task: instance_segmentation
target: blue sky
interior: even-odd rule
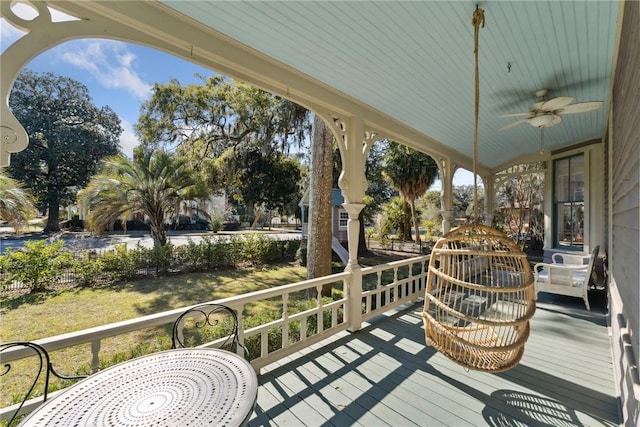
[[[132,127],[138,121],[140,104],[149,99],[153,83],[165,83],[174,78],[185,84],[199,81],[198,74],[206,76],[216,73],[209,70],[160,51],[133,44],[103,39],[87,39],[66,42],[42,53],[27,64],[26,68],[36,72],[50,72],[72,78],[87,86],[94,103],[99,107],[109,105],[119,115],[124,131],[119,141],[124,152],[130,156],[133,148],[138,144]],[[11,25],[4,19],[0,19],[0,48],[2,52],[24,33]],[[459,171],[455,176],[454,185],[473,184],[473,175],[466,171]],[[440,189],[439,181],[431,189]]]
[[[108,105],[117,113],[121,120],[124,131],[121,137],[121,147],[126,154],[131,155],[133,147],[138,143],[133,132],[133,125],[138,121],[140,105],[149,98],[154,83],[165,83],[174,77],[184,84],[199,81],[195,74],[208,75],[215,74],[211,71],[165,53],[138,45],[103,39],[87,39],[66,42],[42,53],[27,64],[26,68],[36,72],[50,72],[69,77],[80,82],[88,87],[93,103],[99,107]],[[0,45],[2,52],[24,33],[0,18]]]

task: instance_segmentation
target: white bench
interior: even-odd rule
[[[554,254],[553,259],[554,263],[537,263],[534,267],[534,275],[536,294],[539,292],[546,292],[560,295],[580,297],[584,300],[587,310],[590,310],[588,295],[588,291],[596,258],[597,258],[600,246],[596,246],[592,251],[587,265],[582,263],[583,257],[578,255],[562,254]],[[555,263],[561,259],[563,263]]]

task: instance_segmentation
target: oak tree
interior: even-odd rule
[[[29,136],[29,144],[24,151],[12,154],[9,172],[15,178],[23,182],[35,197],[37,207],[48,211],[48,218],[44,233],[59,231],[59,211],[61,206],[73,202],[77,191],[85,186],[98,167],[100,160],[119,151],[118,141],[122,130],[118,116],[109,106],[98,107],[93,104],[87,87],[81,83],[67,77],[46,73],[40,74],[26,70],[18,76],[10,96],[9,103],[12,112],[24,127]]]

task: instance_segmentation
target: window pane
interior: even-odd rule
[[[556,217],[558,221],[557,226],[557,238],[558,246],[563,247],[573,246],[574,247],[583,247],[584,223],[584,203],[560,203],[556,205]]]
[[[584,201],[584,156],[580,155],[581,156],[572,157],[570,160],[570,199],[566,199],[564,200],[580,201]]]
[[[583,246],[584,232],[584,203],[583,202],[579,203],[573,203],[572,206],[572,246]]]
[[[340,210],[339,215],[339,227],[342,228],[346,228],[348,224],[349,217],[347,212],[343,210]]]
[[[555,180],[555,201],[560,202],[569,200],[569,157],[564,159],[558,160],[555,161],[555,174],[554,172]]]

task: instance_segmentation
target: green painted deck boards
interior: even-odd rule
[[[514,369],[502,373],[492,374],[466,370],[425,345],[420,303],[377,318],[356,333],[344,332],[262,369],[256,412],[248,424],[254,426],[447,426],[617,426],[619,419],[609,339],[606,326],[604,293],[594,292],[591,297],[592,310],[587,312],[581,299],[541,294],[523,359]]]

